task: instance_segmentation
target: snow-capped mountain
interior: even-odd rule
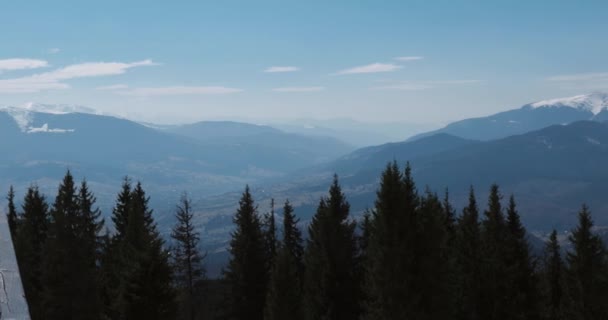
[[[546,100],[541,101],[529,104],[522,108],[530,108],[534,109],[539,108],[571,108],[579,110],[592,112],[595,116],[596,115],[603,111],[608,109],[608,93],[597,92],[591,94],[583,95],[579,95],[571,97]]]
[[[66,128],[59,128],[53,127],[53,124],[45,123],[39,123],[36,118],[37,113],[38,114],[61,115],[75,113],[99,115],[104,115],[104,113],[91,108],[77,105],[59,104],[42,104],[29,102],[19,106],[10,106],[0,107],[0,112],[5,112],[12,117],[22,131],[26,133],[63,133],[74,132],[74,129]]]
[[[446,133],[468,139],[485,141],[507,137],[512,135],[521,134],[557,124],[568,124],[576,121],[587,120],[603,121],[608,120],[608,93],[598,93],[589,94],[563,98],[545,100],[527,104],[519,108],[484,117],[467,119],[452,123],[441,129],[414,136],[409,140],[414,140],[437,133]]]

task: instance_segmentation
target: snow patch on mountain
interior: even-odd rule
[[[14,106],[0,107],[0,112],[7,112],[15,121],[23,133],[40,133],[44,132],[49,133],[59,133],[74,132],[74,129],[69,129],[49,128],[49,125],[45,123],[42,127],[33,127],[32,124],[35,113],[58,114],[81,113],[100,115],[104,115],[103,113],[91,108],[77,105],[59,104],[42,104],[29,102],[19,106]]]
[[[27,102],[18,108],[24,109],[31,112],[35,112],[53,114],[83,113],[99,115],[103,115],[103,113],[99,111],[92,108],[87,107],[78,105],[60,104],[43,104],[31,102]]]
[[[550,108],[567,107],[591,112],[595,115],[608,108],[608,93],[599,93],[595,93],[584,95],[579,95],[571,97],[562,98],[539,101],[525,106],[523,107],[539,108],[552,107]]]
[[[46,122],[43,126],[37,128],[35,127],[30,127],[27,129],[27,133],[64,133],[73,132],[76,130],[74,129],[67,129],[53,128],[49,128],[49,126]]]

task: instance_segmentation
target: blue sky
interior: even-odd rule
[[[299,118],[351,118],[373,122],[392,121],[438,123],[494,113],[538,100],[608,90],[607,1],[228,1],[4,1],[0,13],[0,105],[30,102],[79,104],[141,120],[170,123],[210,119],[245,119],[258,122]]]

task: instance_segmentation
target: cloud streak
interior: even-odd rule
[[[371,90],[378,90],[401,91],[419,91],[436,88],[437,87],[460,85],[474,84],[483,82],[480,80],[436,80],[434,81],[414,81],[398,82],[381,86],[372,87]]]
[[[283,93],[290,92],[317,92],[325,90],[325,88],[320,86],[312,86],[308,87],[289,87],[273,88],[272,91],[277,92],[285,92]]]
[[[0,60],[0,72],[3,71],[21,70],[26,69],[33,69],[40,68],[48,66],[48,62],[43,60],[15,58],[16,59],[8,59]]]
[[[608,80],[608,72],[599,72],[597,73],[585,73],[565,75],[561,75],[549,77],[545,80],[559,82],[564,82],[585,81],[604,80]]]
[[[362,74],[375,73],[388,72],[392,72],[398,70],[403,67],[398,65],[393,64],[379,63],[372,63],[372,64],[361,66],[359,66],[343,70],[337,72],[336,75]]]
[[[219,86],[170,86],[166,87],[152,87],[136,88],[129,91],[122,92],[123,94],[143,97],[152,96],[188,95],[222,95],[241,92],[243,91],[242,89]]]
[[[111,91],[128,89],[129,87],[128,85],[124,84],[113,84],[115,85],[100,86],[95,88],[96,90],[105,91]]]
[[[400,57],[395,57],[394,60],[406,62],[409,61],[415,61],[424,59],[424,57],[420,56],[402,56]]]
[[[137,67],[158,65],[149,59],[130,63],[114,62],[93,62],[71,65],[48,72],[33,75],[19,78],[0,80],[0,93],[30,93],[48,90],[66,89],[71,87],[63,81],[80,78],[108,76],[124,74],[127,70]]]
[[[299,67],[291,66],[273,66],[264,70],[263,72],[268,73],[276,73],[295,72],[300,70],[300,68]]]

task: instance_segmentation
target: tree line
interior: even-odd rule
[[[394,161],[383,170],[373,208],[357,221],[350,213],[350,206],[335,175],[327,195],[320,199],[315,213],[307,227],[301,224],[288,200],[276,214],[274,200],[269,213],[260,214],[248,186],[243,193],[233,219],[234,227],[228,247],[230,258],[219,281],[205,279],[204,254],[199,249],[200,234],[193,223],[194,214],[190,200],[184,194],[176,209],[176,222],[171,234],[173,245],[167,245],[158,232],[143,186],[125,178],[111,216],[113,231],[108,231],[86,182],[76,186],[69,171],[60,186],[52,206],[34,185],[27,190],[21,210],[16,209],[12,187],[8,196],[8,219],[32,319],[259,319],[332,320],[417,319],[493,319],[497,320],[534,319],[608,319],[608,257],[604,243],[595,232],[589,208],[583,205],[578,215],[578,225],[568,235],[569,249],[566,253],[560,246],[560,236],[554,229],[541,255],[532,251],[513,196],[505,201],[497,185],[491,186],[487,204],[481,208],[471,187],[467,205],[459,212],[451,205],[448,192],[441,196],[429,190],[418,191],[410,167],[400,168]],[[200,310],[202,305],[215,309],[213,316]]]

